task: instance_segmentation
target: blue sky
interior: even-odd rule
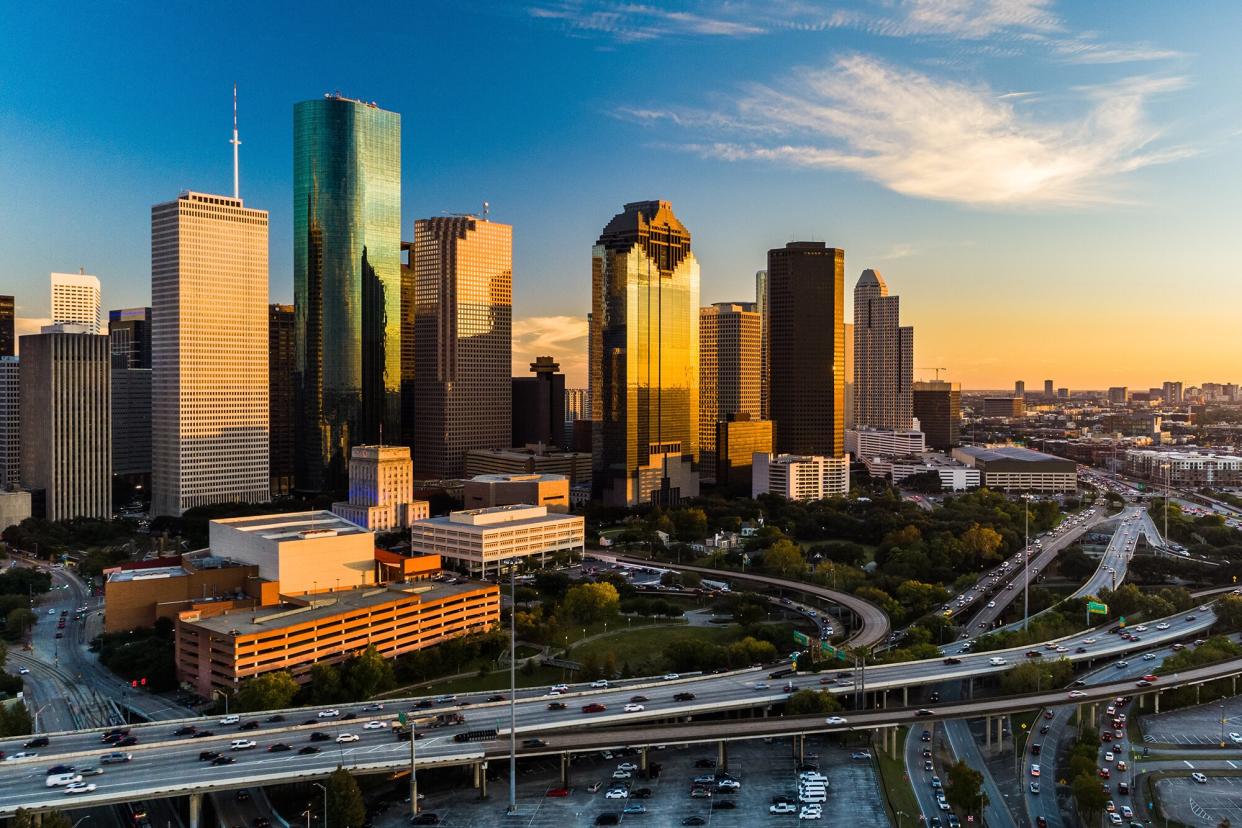
[[[1093,4],[1024,0],[739,0],[658,4],[530,0],[524,3],[458,3],[280,4],[27,4],[8,10],[6,48],[0,51],[0,291],[17,293],[20,315],[34,320],[48,313],[47,273],[83,267],[102,278],[107,308],[149,302],[149,208],[185,188],[223,192],[230,188],[230,85],[240,84],[243,198],[271,212],[272,300],[291,300],[291,124],[293,103],[335,89],[403,113],[403,233],[420,216],[476,210],[487,199],[493,218],[515,225],[515,363],[552,352],[581,383],[592,241],[624,201],[667,198],[691,231],[702,270],[703,302],[750,298],[767,250],[794,238],[824,240],[846,250],[847,289],[866,266],[881,269],[916,332],[916,365],[944,368],[968,387],[1003,387],[1018,379],[1078,387],[1240,380],[1238,238],[1242,62],[1236,53],[1242,6],[1228,2]]]

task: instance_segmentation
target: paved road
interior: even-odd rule
[[[966,761],[970,766],[983,772],[983,790],[987,794],[989,802],[985,807],[983,816],[984,824],[992,828],[1013,828],[1015,823],[1002,792],[987,768],[986,763],[977,743],[964,718],[945,722],[946,735],[953,753],[957,759]]]
[[[930,784],[932,777],[939,775],[933,761],[933,770],[929,771],[925,769],[925,763],[932,757],[923,755],[925,750],[931,752],[935,742],[923,741],[922,734],[926,731],[934,737],[939,735],[940,727],[935,723],[930,723],[926,726],[914,725],[909,729],[903,751],[906,773],[919,806],[925,824],[934,816],[941,816],[943,812],[939,808],[935,795],[935,791]],[[940,774],[942,782],[945,777]]]

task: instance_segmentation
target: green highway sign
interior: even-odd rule
[[[1087,610],[1089,614],[1093,614],[1108,615],[1108,608],[1106,604],[1099,602],[1089,602],[1087,606]]]
[[[810,640],[808,636],[796,630],[793,633],[793,639],[795,643],[804,646],[809,646]]]

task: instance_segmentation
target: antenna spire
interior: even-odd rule
[[[239,199],[239,153],[238,149],[241,143],[238,136],[237,107],[237,86],[234,82],[233,89],[233,126],[232,137],[230,142],[233,146],[233,195],[235,199]]]

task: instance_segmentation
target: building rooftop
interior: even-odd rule
[[[113,583],[120,582],[140,581],[184,577],[188,574],[182,566],[171,566],[165,567],[124,570],[109,574],[108,581]]]
[[[486,483],[544,482],[553,482],[564,481],[568,479],[564,475],[539,473],[490,473],[473,476],[469,482]]]
[[[1018,446],[999,446],[995,447],[973,446],[964,446],[956,449],[979,460],[988,461],[1006,460],[1028,462],[1063,461],[1062,458]]]
[[[256,534],[264,539],[276,542],[334,535],[349,535],[370,532],[364,528],[343,519],[328,510],[220,519],[210,522],[237,531]]]
[[[490,586],[475,580],[455,583],[421,581],[412,583],[393,583],[380,586],[317,594],[308,597],[307,602],[286,600],[281,606],[258,609],[238,609],[190,623],[217,633],[233,635],[247,635],[329,618],[342,614],[399,600],[405,597],[417,597],[421,602],[438,601]]]
[[[418,520],[412,523],[412,527],[425,527],[448,528],[463,531],[483,532],[498,529],[510,529],[556,522],[583,523],[583,517],[559,513],[549,514],[546,506],[534,506],[526,504],[514,504],[455,511],[449,515]]]

